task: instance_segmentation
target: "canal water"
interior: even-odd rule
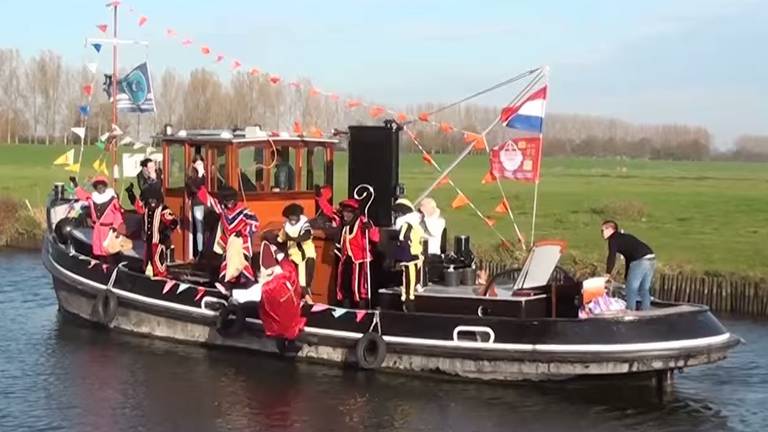
[[[266,431],[592,431],[759,431],[768,429],[768,322],[724,318],[725,325],[748,341],[723,362],[678,374],[674,388],[661,402],[651,385],[623,380],[583,380],[554,383],[496,385],[389,374],[371,374],[322,365],[297,364],[277,358],[238,351],[213,350],[104,331],[58,313],[50,278],[40,263],[39,254],[0,252],[0,431],[8,431]]]

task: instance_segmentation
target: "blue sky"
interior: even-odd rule
[[[604,115],[642,123],[685,123],[706,126],[723,146],[742,133],[768,134],[768,58],[765,45],[768,39],[768,2],[757,0],[529,1],[333,1],[251,1],[125,0],[121,34],[151,41],[150,59],[156,73],[169,65],[181,71],[212,64],[197,48],[201,42],[229,57],[288,78],[309,77],[321,88],[390,105],[453,100],[529,68],[547,63],[551,68],[549,110]],[[48,47],[62,54],[70,64],[91,61],[95,53],[82,47],[85,36],[98,36],[95,24],[111,21],[104,0],[76,0],[41,2],[2,0],[4,24],[0,29],[2,45],[19,47],[26,57]],[[169,26],[196,43],[186,50],[163,34]],[[512,89],[491,95],[480,102],[501,104],[509,97]],[[139,29],[128,7],[150,18],[145,27]],[[128,63],[144,58],[141,51],[134,50],[123,57]],[[104,52],[98,60],[105,66],[110,60]],[[226,66],[218,66],[225,75]]]

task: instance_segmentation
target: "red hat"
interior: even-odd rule
[[[360,205],[358,200],[357,200],[353,198],[350,198],[345,200],[341,201],[340,206],[342,208],[350,208],[354,210],[358,210]]]
[[[109,185],[109,181],[108,180],[105,176],[101,175],[96,175],[98,176],[93,177],[91,181],[91,184],[94,185],[97,183],[104,183],[105,185]]]

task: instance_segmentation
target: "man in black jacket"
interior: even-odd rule
[[[606,266],[606,277],[610,278],[615,265],[617,252],[624,257],[625,263],[626,298],[628,310],[636,310],[638,298],[641,302],[641,310],[650,310],[650,289],[655,270],[655,254],[649,246],[634,236],[620,231],[617,223],[612,220],[605,220],[601,226],[602,237],[608,241],[608,254]]]

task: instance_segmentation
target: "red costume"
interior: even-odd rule
[[[267,336],[284,338],[290,340],[295,340],[307,321],[301,314],[301,305],[302,291],[298,281],[297,270],[294,264],[288,259],[283,259],[280,263],[281,273],[277,274],[262,285],[262,295],[260,303],[260,318],[263,323],[264,331]]]
[[[378,228],[370,224],[364,216],[357,214],[350,223],[343,225],[338,246],[340,250],[340,260],[337,275],[337,299],[342,302],[346,301],[358,303],[369,298],[369,278],[370,262],[374,256],[370,244],[378,242],[380,237]],[[358,201],[349,199],[343,202],[342,206],[358,211],[359,207]]]
[[[222,195],[221,200],[216,200],[210,195],[205,187],[201,187],[198,191],[198,196],[201,201],[214,209],[221,216],[214,251],[224,254],[229,240],[231,236],[238,235],[243,238],[243,252],[246,264],[240,275],[251,281],[256,281],[251,264],[252,250],[251,240],[254,233],[258,231],[259,225],[259,219],[242,203],[238,202],[231,208],[226,207],[220,202],[227,201]],[[221,265],[219,279],[225,282],[236,282],[237,276],[231,280],[224,280],[226,276],[227,264],[225,259]]]
[[[129,198],[133,203],[137,213],[143,215],[144,220],[145,240],[144,266],[147,274],[153,277],[167,277],[167,262],[166,245],[169,239],[169,231],[175,230],[178,225],[178,219],[168,207],[162,204],[162,193],[157,186],[148,186],[142,193],[142,199],[147,200],[151,198],[157,201],[157,206],[148,205],[136,199],[131,186],[128,193]]]
[[[89,193],[79,186],[75,190],[75,194],[78,199],[86,202],[89,206],[90,211],[89,213],[90,219],[93,224],[92,251],[94,257],[105,257],[109,255],[104,244],[109,234],[110,229],[116,229],[124,223],[123,214],[123,210],[115,193],[112,188],[106,188],[102,194],[96,191]],[[101,183],[108,185],[107,177],[97,176],[93,179],[92,184]]]

